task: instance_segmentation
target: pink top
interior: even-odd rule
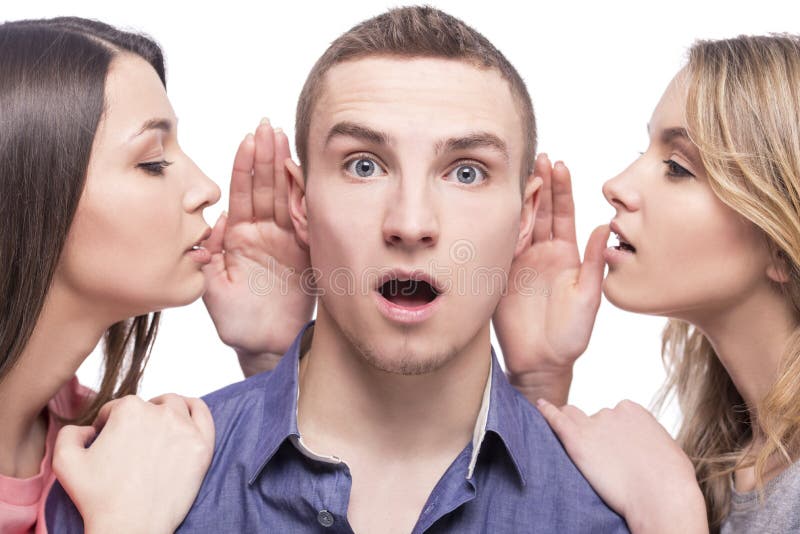
[[[52,454],[55,441],[60,425],[54,414],[64,417],[74,417],[85,399],[94,394],[90,390],[80,385],[75,376],[68,383],[64,385],[48,404],[49,421],[45,453],[41,463],[39,473],[31,478],[21,479],[0,475],[0,534],[47,534],[44,516],[46,498],[55,479],[52,470]]]

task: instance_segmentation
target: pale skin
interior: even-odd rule
[[[157,207],[161,213],[150,213],[147,221],[157,221],[157,228],[139,232],[151,244],[149,236],[166,231],[163,221],[173,219],[178,228],[188,223],[176,219],[178,205],[203,225],[193,233],[209,237],[201,243],[211,254],[211,262],[190,263],[191,298],[185,302],[168,300],[169,291],[153,291],[164,305],[179,305],[195,299],[205,288],[204,299],[213,317],[236,317],[238,322],[214,321],[222,339],[235,347],[246,375],[274,366],[313,310],[314,299],[300,288],[298,275],[308,264],[308,251],[297,242],[288,218],[287,171],[284,161],[290,156],[287,136],[279,130],[274,131],[266,119],[242,141],[233,163],[229,215],[223,214],[211,232],[202,221],[201,210],[219,199],[219,190],[179,149],[175,135],[176,119],[151,68],[135,58],[121,62],[125,68],[120,82],[139,90],[140,109],[129,110],[127,93],[117,94],[117,77],[110,75],[108,102],[127,112],[122,118],[109,112],[108,130],[123,130],[144,113],[168,117],[169,130],[160,129],[148,139],[133,138],[135,160],[170,160],[171,168],[160,181],[174,187],[170,195],[158,190],[159,202],[147,197],[148,205]],[[66,427],[59,433],[54,456],[54,470],[85,519],[87,532],[171,532],[177,527],[193,501],[213,452],[214,424],[203,401],[166,394],[146,403],[132,396],[106,404],[91,427]],[[285,284],[287,291],[260,298],[247,282],[254,267]],[[78,267],[92,251],[80,243],[71,243]],[[163,264],[158,277],[186,278],[174,265]],[[142,251],[145,244],[120,238],[118,233],[114,238],[121,248]],[[163,240],[154,242],[162,248],[150,251],[150,258],[169,258]],[[87,356],[106,327],[101,327],[82,353]],[[97,198],[107,207],[114,193],[99,190]],[[71,233],[78,234],[91,223],[79,219]],[[146,313],[149,300],[136,307],[136,313]],[[100,160],[106,153],[97,148],[92,161]],[[264,338],[262,326],[266,321],[273,326]],[[109,237],[93,235],[95,242],[106,243]],[[126,492],[118,491],[119,480],[126,480]],[[143,291],[133,292],[130,297],[141,300]],[[247,338],[244,334],[258,332],[262,337]],[[109,293],[119,297],[119,288],[109,288]],[[87,450],[83,445],[98,436]],[[142,269],[142,260],[130,263]],[[117,152],[108,154],[108,161],[112,161]],[[96,290],[90,279],[87,290]],[[141,190],[139,181],[130,185]],[[110,455],[121,461],[108,462]],[[132,222],[140,229],[142,220]],[[83,281],[79,267],[76,278]],[[179,202],[165,203],[164,198]],[[140,94],[151,95],[149,101]]]
[[[201,215],[204,208],[218,200],[219,190],[180,149],[176,136],[177,120],[154,69],[139,57],[122,53],[113,61],[106,83],[106,110],[98,127],[91,154],[86,184],[43,310],[18,363],[0,385],[0,427],[0,473],[21,479],[37,474],[45,450],[47,401],[70,379],[110,325],[130,317],[191,302],[201,295],[205,284],[201,265],[185,252],[209,230]],[[194,499],[213,453],[214,427],[208,408],[200,400],[165,396],[146,403],[130,396],[106,406],[92,427],[64,427],[53,452],[53,470],[78,504],[89,532],[127,532],[171,532],[177,527]],[[163,159],[172,162],[165,178],[156,170]],[[88,448],[83,448],[102,427],[108,430]],[[111,450],[121,461],[107,462]]]
[[[254,135],[249,135],[242,141],[235,157],[230,186],[229,212],[218,221],[205,247],[214,254],[211,263],[204,268],[207,280],[207,289],[204,300],[221,339],[236,350],[242,368],[246,376],[274,367],[301,328],[311,317],[315,300],[307,282],[304,287],[301,276],[310,266],[307,251],[296,238],[288,212],[288,172],[285,162],[290,156],[288,138],[280,129],[273,130],[268,120],[263,118]]]
[[[797,326],[790,306],[773,285],[787,280],[781,261],[769,250],[763,237],[711,192],[695,146],[685,137],[672,135],[686,126],[683,111],[686,107],[685,80],[680,72],[666,90],[649,123],[650,147],[627,170],[604,185],[603,192],[617,212],[614,222],[637,250],[629,257],[608,256],[610,271],[603,284],[603,292],[613,304],[632,311],[678,318],[692,323],[707,336],[752,414],[776,375],[785,343]],[[589,417],[574,406],[559,407],[543,400],[538,405],[578,466],[609,505],[625,516],[633,532],[707,532],[704,504],[689,460],[649,411],[629,401]],[[755,489],[753,467],[737,469],[734,478],[736,489],[743,492]],[[786,465],[777,462],[768,468],[766,480],[776,477]],[[575,359],[563,358],[564,366],[570,368]]]
[[[617,211],[614,224],[637,249],[636,256],[620,261],[611,253],[609,275],[603,280],[608,225],[598,227],[590,238],[582,262],[578,251],[569,171],[561,162],[553,166],[543,154],[536,161],[535,175],[544,182],[535,228],[519,246],[510,272],[531,266],[538,271],[540,288],[549,290],[546,299],[540,291],[531,296],[512,292],[500,302],[493,317],[506,359],[511,382],[539,406],[577,465],[608,504],[625,517],[634,532],[707,532],[704,504],[689,460],[666,431],[646,409],[627,400],[591,417],[566,404],[574,361],[586,349],[602,293],[615,305],[632,311],[679,318],[691,322],[706,334],[751,410],[767,390],[776,371],[783,345],[796,325],[790,307],[772,285],[787,277],[759,234],[719,200],[708,187],[695,147],[686,139],[671,134],[684,127],[685,95],[680,74],[670,85],[649,122],[650,146],[627,170],[604,185],[604,195]],[[309,416],[304,423],[327,438],[317,442],[311,435],[307,439],[325,451],[346,450],[343,430],[327,429]],[[740,491],[753,490],[755,482],[752,467],[735,472],[735,486]],[[355,476],[351,519],[369,528],[369,516],[361,516],[358,507],[359,482]],[[379,461],[367,451],[352,451],[362,464],[355,467],[370,478],[370,463]],[[312,350],[303,363],[304,380],[314,380]],[[353,433],[375,416],[366,412],[345,429]],[[778,464],[768,468],[767,479],[777,476],[783,468]],[[412,525],[414,501],[408,501],[407,524]],[[300,401],[314,414],[312,397]],[[363,482],[363,487],[374,494],[381,488]],[[305,181],[295,178],[295,187],[302,192]],[[680,279],[671,274],[681,264]]]
[[[519,171],[523,148],[521,124],[507,85],[497,72],[447,60],[367,58],[334,66],[326,76],[326,88],[316,108],[310,128],[308,173],[293,165],[289,187],[290,213],[298,238],[309,247],[312,264],[323,272],[318,287],[329,290],[326,274],[343,265],[358,274],[372,267],[418,268],[432,262],[453,266],[448,249],[457,238],[469,236],[479,254],[462,268],[470,271],[481,265],[508,268],[530,239],[540,180],[531,175],[521,196]],[[298,424],[305,443],[317,453],[338,456],[349,466],[353,481],[347,521],[358,532],[411,532],[435,483],[471,437],[488,375],[489,321],[500,294],[445,292],[435,313],[421,324],[402,325],[379,313],[370,289],[352,295],[337,295],[333,290],[321,296],[311,348],[301,362]],[[477,132],[489,133],[502,142],[503,148],[476,143],[451,150],[448,139],[464,139]],[[455,171],[463,162],[479,169],[481,178],[467,185],[457,181]],[[358,159],[374,162],[374,174],[364,178],[353,174],[353,162]],[[487,214],[478,226],[472,217],[478,209]]]

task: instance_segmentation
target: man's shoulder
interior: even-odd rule
[[[517,468],[524,479],[524,483],[516,495],[527,505],[537,503],[541,510],[549,510],[541,519],[559,526],[558,531],[585,531],[579,525],[590,525],[598,532],[627,532],[625,521],[605,504],[576,466],[538,409],[516,390],[507,385],[511,390],[501,397],[506,409],[499,410],[505,420],[495,422],[495,427],[502,430],[496,433],[510,451]]]
[[[507,410],[502,411],[506,420],[496,425],[505,433],[500,437],[511,447],[511,451],[527,479],[538,481],[546,480],[562,484],[570,481],[576,486],[587,490],[586,495],[591,496],[596,494],[569,456],[558,438],[538,409],[534,406],[521,394],[514,389],[513,394],[506,396]]]
[[[239,455],[244,444],[254,442],[260,438],[265,418],[272,420],[277,412],[281,411],[286,401],[281,397],[286,396],[285,385],[279,384],[279,379],[274,370],[263,372],[205,395],[202,399],[206,402],[214,420],[216,437],[215,460],[221,456]],[[224,442],[229,444],[232,440],[240,445],[236,447],[223,447]]]
[[[264,392],[264,388],[271,378],[275,370],[270,370],[252,376],[238,382],[233,383],[204,395],[202,398],[211,409],[217,408],[226,404],[247,402],[253,400],[253,398]]]
[[[527,398],[509,385],[510,394],[503,396],[508,408],[500,413],[507,419],[498,424],[512,432],[518,432],[524,443],[535,446],[525,448],[531,452],[526,456],[539,457],[544,453],[561,457],[568,457],[560,442],[541,413]]]

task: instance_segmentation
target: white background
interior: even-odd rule
[[[435,1],[429,2],[467,21],[490,39],[515,65],[527,83],[534,102],[540,136],[539,147],[554,159],[562,159],[571,167],[575,183],[579,241],[582,248],[592,228],[611,219],[613,211],[600,194],[601,183],[626,167],[646,145],[645,125],[666,84],[683,63],[687,49],[695,39],[729,37],[743,33],[800,32],[800,5],[796,2],[710,2],[694,1],[632,2],[493,2]],[[0,20],[73,15],[95,18],[128,29],[150,33],[164,48],[167,61],[169,95],[180,120],[180,138],[183,148],[223,190],[222,201],[205,212],[210,224],[227,205],[227,189],[232,157],[240,139],[266,115],[292,137],[295,102],[310,67],[333,39],[356,23],[399,3],[379,1],[295,2],[215,2],[213,9],[202,4],[142,0],[135,2],[3,2]],[[622,312],[603,301],[589,349],[577,364],[570,401],[590,413],[628,397],[647,406],[664,378],[660,357],[660,332],[665,320]],[[220,342],[200,300],[186,308],[167,310],[140,392],[147,398],[169,391],[198,396],[242,378],[234,353]],[[99,358],[95,352],[78,372],[82,382],[90,387],[99,383]],[[676,420],[676,411],[670,410],[660,418],[672,431]]]

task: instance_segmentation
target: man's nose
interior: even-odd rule
[[[396,194],[389,201],[382,229],[385,243],[390,246],[410,250],[431,247],[437,243],[439,238],[439,224],[436,206],[435,193],[429,185],[420,181],[413,181],[401,180],[397,187]]]

